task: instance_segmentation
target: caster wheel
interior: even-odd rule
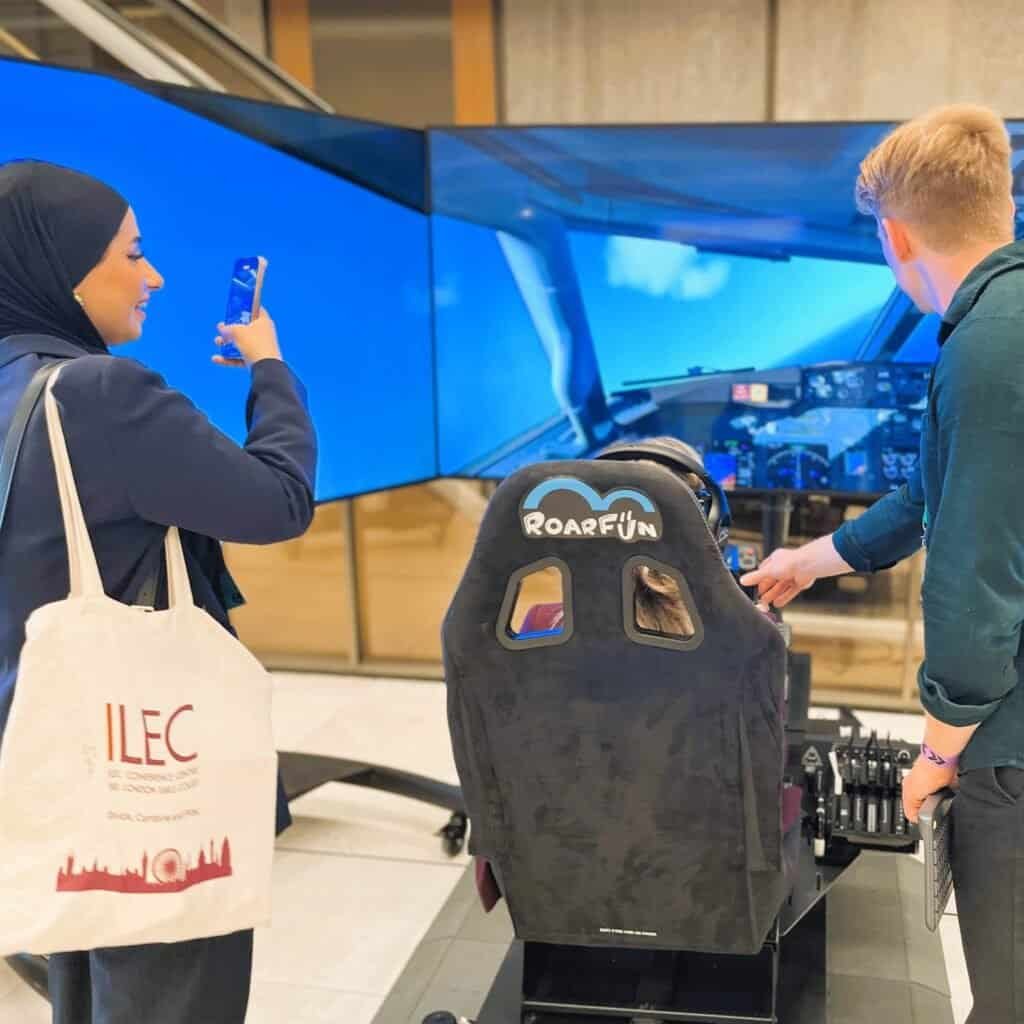
[[[423,1019],[422,1024],[458,1024],[457,1019],[454,1015],[446,1011],[437,1011],[429,1014]]]
[[[468,828],[468,817],[462,812],[454,812],[448,822],[438,833],[442,840],[442,848],[449,857],[454,857],[461,853],[464,847]]]

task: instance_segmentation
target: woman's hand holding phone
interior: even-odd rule
[[[231,359],[216,354],[212,360],[219,365],[234,366],[250,366],[263,359],[282,359],[275,325],[267,310],[263,307],[252,322],[246,325],[238,324],[218,324],[219,335],[214,341],[218,347],[232,342],[243,355],[243,360]]]

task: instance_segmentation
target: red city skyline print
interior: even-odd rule
[[[201,848],[194,866],[184,859],[176,849],[163,849],[151,859],[146,851],[142,855],[139,869],[126,868],[119,873],[100,866],[95,860],[91,868],[76,868],[74,854],[69,855],[65,864],[58,870],[56,888],[60,892],[107,891],[135,894],[148,893],[176,893],[214,879],[232,876],[231,852],[229,839],[225,837],[220,848],[219,856],[215,853],[214,840],[210,842],[209,853]]]

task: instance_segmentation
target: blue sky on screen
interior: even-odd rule
[[[684,375],[700,366],[704,372],[752,367],[763,369],[803,362],[824,338],[831,342],[818,358],[851,359],[875,315],[894,288],[888,267],[803,258],[778,261],[709,253],[667,241],[576,233],[571,241],[606,392],[628,387],[630,381]]]
[[[0,141],[0,160],[31,157],[61,163],[95,175],[121,191],[135,208],[144,237],[144,251],[168,280],[164,292],[153,298],[143,340],[123,350],[166,376],[229,434],[242,441],[247,374],[211,365],[215,327],[224,314],[231,269],[236,257],[260,254],[270,259],[264,301],[277,322],[285,355],[307,385],[320,440],[319,499],[328,499],[434,476],[436,470],[430,318],[428,228],[424,216],[120,82],[86,73],[0,62],[0,86],[18,102],[9,106]]]

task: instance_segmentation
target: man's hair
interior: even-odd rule
[[[949,252],[968,244],[1012,241],[1013,233],[1009,199],[1011,188],[1009,135],[1001,118],[986,106],[954,105],[938,108],[897,127],[863,160],[856,186],[856,203],[860,213],[903,220],[918,230],[925,244],[938,252]]]

